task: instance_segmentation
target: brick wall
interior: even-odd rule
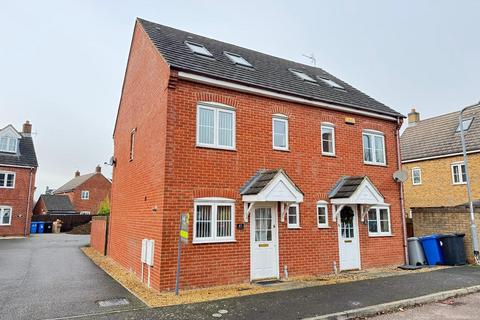
[[[468,262],[474,262],[473,251],[472,246],[470,224],[470,215],[468,207],[462,206],[464,207],[426,207],[412,208],[414,235],[416,236],[420,236],[437,233],[465,233],[465,248],[467,255]],[[480,208],[476,208],[475,215],[476,223],[480,222]],[[480,233],[478,235],[480,239]]]
[[[33,209],[33,214],[45,214],[47,213],[47,209],[45,205],[45,202],[43,198],[39,198]]]
[[[333,261],[338,262],[338,233],[329,211],[330,229],[318,229],[316,222],[316,201],[327,199],[327,193],[342,175],[368,175],[391,206],[392,237],[369,237],[366,224],[359,224],[362,268],[403,263],[403,236],[398,184],[392,179],[393,172],[397,170],[396,123],[352,114],[292,103],[176,80],[175,73],[169,74],[168,67],[142,31],[136,26],[118,114],[114,140],[116,164],[113,177],[109,254],[126,268],[140,275],[141,238],[155,239],[155,265],[152,269],[152,287],[162,290],[174,288],[179,218],[181,212],[192,212],[194,198],[209,196],[226,197],[235,199],[235,223],[243,223],[243,204],[238,190],[261,168],[283,168],[304,193],[305,202],[300,205],[300,229],[287,229],[286,223],[279,223],[279,250],[281,275],[286,264],[291,276],[332,272]],[[189,244],[184,247],[182,258],[182,288],[250,281],[250,224],[246,222],[244,230],[235,230],[236,242],[220,244]],[[236,152],[195,147],[196,109],[198,101],[220,102],[236,108]],[[363,164],[362,129],[374,129],[385,133],[387,166],[371,166]],[[289,152],[272,150],[272,116],[276,112],[289,116]],[[335,123],[336,157],[322,157],[320,147],[320,124],[325,121]],[[135,159],[129,162],[130,131],[136,127]],[[344,121],[347,116],[356,118],[356,125],[347,125]]]
[[[0,236],[18,236],[29,235],[30,231],[29,229],[33,206],[33,195],[35,188],[35,177],[36,169],[31,170],[26,168],[4,167],[0,165],[0,171],[4,171],[15,172],[15,188],[11,189],[5,188],[0,188],[0,205],[12,207],[12,218],[10,226],[4,226],[0,225]],[[30,195],[29,199],[29,187],[31,184]]]
[[[457,185],[453,184],[452,177],[451,163],[464,161],[462,156],[457,156],[403,164],[403,169],[408,172],[409,178],[404,185],[406,213],[413,207],[423,207],[454,206],[468,202],[466,184]],[[468,157],[472,187],[473,199],[480,199],[480,153],[469,154]],[[420,168],[422,173],[422,185],[412,185],[412,168]]]
[[[76,212],[89,211],[92,215],[98,213],[99,207],[101,202],[108,196],[110,196],[111,188],[111,183],[102,173],[97,173],[89,179],[79,186],[72,191],[65,193],[60,194],[69,196],[71,202]],[[85,200],[81,198],[81,191],[89,191],[89,199]]]
[[[107,234],[108,216],[97,216],[92,218],[91,225],[90,242],[90,246],[94,248],[97,251],[104,255],[106,254],[105,250],[106,248]]]

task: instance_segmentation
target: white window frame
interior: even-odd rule
[[[0,188],[10,189],[14,189],[15,188],[16,178],[16,173],[14,172],[4,171],[0,171],[0,174],[5,174],[5,178],[4,185],[0,185]],[[13,174],[13,185],[10,187],[7,186],[7,176]]]
[[[373,206],[369,208],[369,211],[372,210],[376,210],[376,216],[377,232],[371,232],[369,226],[370,220],[369,213],[368,211],[367,214],[367,225],[368,233],[370,237],[375,237],[390,236],[392,235],[391,224],[391,217],[390,210],[389,206]],[[381,230],[380,215],[380,209],[385,209],[387,210],[388,218],[388,223],[389,231],[387,232],[382,232]]]
[[[324,228],[329,228],[329,220],[328,207],[328,203],[325,201],[318,201],[316,207],[316,213],[317,227],[321,229]],[[324,208],[325,210],[325,216],[326,220],[325,223],[320,223],[319,221],[318,212],[318,208]]]
[[[89,200],[89,191],[87,190],[82,190],[81,193],[81,200]],[[85,195],[87,196],[84,196]]]
[[[235,242],[235,200],[226,198],[199,198],[194,200],[193,221],[193,233],[192,242],[193,244],[212,243],[216,243]],[[198,238],[196,230],[197,218],[197,206],[212,206],[211,232],[212,232],[210,237],[204,237]],[[231,206],[231,215],[232,219],[231,224],[231,236],[227,237],[220,237],[216,236],[217,228],[217,206]]]
[[[234,108],[230,106],[225,105],[218,103],[201,102],[197,104],[196,138],[196,147],[203,147],[219,149],[228,150],[236,150],[236,112]],[[210,110],[214,112],[214,138],[212,144],[200,142],[200,109]],[[223,112],[232,114],[232,146],[219,145],[219,112]]]
[[[226,55],[233,64],[248,67],[253,68],[253,66],[243,57],[241,55],[225,51],[224,50],[225,57]],[[235,59],[236,57],[237,59],[237,60]]]
[[[12,222],[13,212],[13,210],[11,206],[0,206],[0,226],[10,226]],[[4,209],[9,209],[10,211],[10,215],[8,224],[3,223],[3,219]]]
[[[80,215],[91,215],[91,212],[89,211],[80,211]]]
[[[129,161],[133,161],[134,159],[135,142],[136,134],[136,128],[134,128],[130,133],[130,142],[129,157]]]
[[[299,229],[300,227],[300,217],[299,204],[291,204],[288,209],[287,216],[287,228],[290,229]],[[289,220],[290,214],[290,208],[294,208],[296,209],[295,213],[296,219],[296,223],[292,224],[290,222],[290,218]]]
[[[212,53],[207,49],[204,45],[190,41],[185,41],[185,43],[187,46],[192,52],[194,54],[207,57],[213,57]],[[198,51],[196,47],[204,49],[204,51]]]
[[[451,164],[451,168],[452,182],[454,185],[463,185],[467,183],[467,181],[462,179],[464,178],[463,177],[462,166],[464,166],[464,162],[463,161],[461,162],[455,162]],[[458,167],[459,173],[459,182],[456,182],[455,180],[454,167]]]
[[[15,137],[7,136],[9,135],[3,135],[5,136],[0,136],[0,140],[2,138],[6,138],[7,140],[7,144],[6,142],[7,149],[0,149],[0,152],[13,153],[17,153],[18,147],[18,141],[19,139]],[[14,140],[14,150],[9,150],[8,147],[10,145],[10,141]]]
[[[321,147],[322,155],[329,156],[335,156],[335,127],[333,124],[329,123],[322,123],[321,126]],[[323,136],[324,130],[330,130],[332,134],[332,150],[333,151],[329,152],[324,151],[323,146],[323,141],[324,143]]]
[[[362,154],[363,160],[365,164],[381,166],[386,166],[386,154],[385,137],[384,133],[379,131],[371,130],[364,130],[362,133]],[[373,150],[372,157],[373,161],[366,161],[365,156],[365,151],[364,136],[368,136],[372,138],[373,142]],[[383,157],[384,161],[382,162],[377,161],[376,157],[375,146],[375,137],[381,137],[382,141],[383,149]]]
[[[289,132],[288,117],[284,115],[280,114],[274,114],[272,118],[272,146],[274,150],[287,151],[289,150]],[[285,147],[275,146],[275,121],[284,122],[285,124]]]
[[[416,168],[412,168],[411,172],[412,176],[412,185],[421,185],[422,183],[422,173],[420,168],[418,167],[414,167]],[[418,172],[419,182],[415,182],[415,172]]]

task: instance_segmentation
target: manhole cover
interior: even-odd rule
[[[130,303],[128,299],[124,298],[112,298],[114,299],[103,300],[97,301],[97,304],[101,307],[110,307],[123,305],[127,305]]]

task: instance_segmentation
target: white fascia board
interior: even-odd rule
[[[435,159],[451,157],[456,156],[463,155],[462,151],[457,153],[445,154],[441,155],[428,157],[418,158],[407,160],[402,161],[402,163],[408,163],[417,162]],[[467,154],[471,154],[478,153],[480,152],[480,149],[476,150],[467,151]]]
[[[360,110],[328,103],[324,103],[275,92],[263,89],[256,88],[248,86],[211,78],[190,73],[181,71],[178,71],[178,78],[181,79],[228,89],[249,93],[281,100],[316,106],[328,109],[362,115],[370,117],[383,119],[393,121],[397,121],[398,117],[379,114],[372,112]]]
[[[34,169],[37,167],[25,166],[16,165],[2,164],[0,162],[0,167],[8,167],[17,168],[30,169]]]

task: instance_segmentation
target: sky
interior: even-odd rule
[[[180,1],[88,1],[48,1],[0,1],[0,128],[12,123],[18,130],[27,118],[33,124],[34,140],[39,163],[36,197],[47,187],[57,188],[72,178],[75,170],[85,173],[93,172],[97,164],[101,164],[107,177],[111,177],[111,167],[102,164],[114,153],[112,135],[135,19],[137,17],[288,59],[309,64],[303,54],[314,54],[318,66],[405,115],[414,107],[425,118],[457,110],[480,100],[480,46],[479,35],[480,1],[389,1],[385,0],[287,1],[213,1],[202,0]]]

